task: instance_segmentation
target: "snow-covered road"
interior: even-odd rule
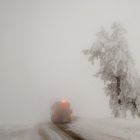
[[[75,133],[69,130],[64,126],[66,125],[56,125],[49,123],[45,124],[40,125],[38,131],[39,131],[39,135],[43,138],[41,139],[48,140],[86,140],[83,138],[79,136],[81,135],[78,135]]]
[[[38,131],[39,131],[39,135],[41,136],[43,140],[71,140],[71,138],[70,138],[64,134],[64,133],[59,130],[54,126],[49,123],[48,124],[44,124],[40,125]]]
[[[81,128],[78,130],[83,130],[86,132],[80,131],[75,131],[79,129],[75,127],[76,128],[70,127],[69,129],[68,125],[56,125],[49,123],[48,124],[44,124],[40,125],[39,129],[39,133],[41,137],[45,140],[126,140],[126,139],[116,136],[115,136],[101,132],[98,132],[94,130],[94,129],[90,131],[87,129],[89,131],[86,131],[86,128]],[[88,136],[86,135],[89,134]]]
[[[19,128],[17,127],[16,129],[12,127],[7,129],[3,128],[5,127],[0,127],[0,140],[140,140],[140,122],[138,121],[130,120],[132,121],[120,119],[107,118],[105,119],[92,119],[80,118],[77,120],[72,122],[72,123],[65,125],[55,125],[49,122],[50,123],[41,123],[30,128]]]

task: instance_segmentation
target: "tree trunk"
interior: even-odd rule
[[[121,98],[120,96],[121,92],[120,84],[121,82],[121,77],[119,76],[117,76],[115,77],[117,82],[116,85],[116,90],[118,98],[118,107],[116,111],[115,117],[118,118],[126,118],[126,111],[125,107],[123,103],[124,102]]]
[[[124,106],[123,105],[119,105],[117,109],[116,110],[116,111],[114,115],[115,118],[126,118],[126,110]]]

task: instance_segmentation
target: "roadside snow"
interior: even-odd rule
[[[98,135],[98,139],[100,139],[102,134],[104,134],[110,136],[114,136],[118,138],[122,138],[128,140],[140,140],[140,120],[134,120],[130,119],[132,120],[118,119],[111,118],[99,119],[89,119],[81,118],[71,124],[69,124],[70,129],[74,131],[84,137],[88,139],[88,140],[92,140],[94,138]]]
[[[36,129],[32,127],[32,128],[25,126],[0,126],[0,140],[41,140],[41,139]]]

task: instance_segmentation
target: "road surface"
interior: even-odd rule
[[[85,138],[80,135],[76,133],[71,130],[69,130],[67,125],[55,125],[51,123],[45,123],[47,124],[42,124],[39,128],[39,135],[41,136],[42,140],[127,140],[119,137],[117,137],[101,133],[96,134],[96,132],[94,136],[95,137],[89,138]]]
[[[56,125],[49,123],[45,124],[44,124],[39,127],[39,134],[42,138],[44,140],[86,140],[83,138],[79,135],[69,130],[67,130],[66,125]]]

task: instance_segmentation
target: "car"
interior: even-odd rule
[[[51,112],[51,121],[54,123],[70,123],[71,121],[72,111],[70,105],[71,104],[67,101],[65,100],[61,100],[56,102],[52,105]]]

